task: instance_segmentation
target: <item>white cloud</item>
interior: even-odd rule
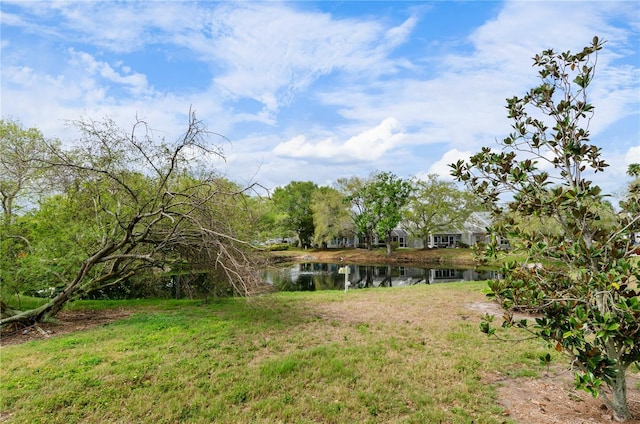
[[[400,123],[395,118],[387,118],[374,128],[362,132],[350,138],[343,143],[330,138],[313,142],[307,141],[306,136],[300,135],[276,146],[273,151],[277,155],[295,158],[314,158],[327,159],[331,158],[337,161],[374,161],[379,159],[401,142],[404,137]]]
[[[225,72],[215,77],[215,83],[227,90],[233,96],[253,98],[263,103],[268,110],[275,111],[283,105],[287,105],[295,95],[308,87],[319,77],[339,70],[369,74],[378,74],[382,72],[393,72],[397,65],[386,57],[391,49],[404,41],[416,23],[415,18],[410,18],[398,27],[387,30],[374,20],[336,19],[325,13],[301,12],[279,4],[265,3],[244,3],[240,6],[236,5],[216,10],[211,23],[212,36],[210,42],[199,40],[196,48],[206,48],[206,52],[216,61],[224,64]]]
[[[70,48],[68,52],[70,56],[70,65],[81,68],[90,76],[99,76],[108,81],[126,86],[132,95],[143,95],[148,93],[149,89],[146,76],[139,73],[131,73],[130,68],[123,69],[124,74],[120,74],[107,63],[98,61],[91,55],[85,52],[80,52]]]
[[[3,24],[11,26],[19,26],[23,27],[28,25],[21,17],[13,13],[9,13],[0,11],[0,20]]]
[[[625,160],[624,158],[625,166],[625,172],[628,165],[636,163],[640,163],[640,145],[638,145],[633,147],[629,148],[625,155]]]
[[[444,153],[441,158],[432,164],[427,172],[423,172],[416,174],[416,177],[424,179],[431,174],[437,174],[441,179],[448,180],[452,180],[450,164],[455,163],[459,160],[468,161],[469,159],[474,153],[470,151],[461,151],[456,149],[452,149]]]

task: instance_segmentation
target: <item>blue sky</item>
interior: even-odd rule
[[[593,178],[609,193],[619,192],[628,180],[625,175],[627,164],[640,161],[640,3],[606,1],[428,2],[302,1],[298,2],[60,1],[1,1],[1,117],[20,120],[25,126],[36,126],[48,137],[72,139],[76,134],[65,122],[83,117],[98,119],[108,116],[127,129],[138,116],[167,139],[177,138],[185,128],[187,112],[191,106],[212,131],[225,135],[229,141],[211,140],[221,144],[227,161],[212,163],[222,174],[241,184],[257,182],[270,189],[294,180],[330,185],[339,177],[368,176],[373,170],[390,171],[404,178],[435,173],[449,179],[447,165],[503,138],[511,131],[505,109],[506,97],[521,96],[538,81],[530,58],[544,49],[579,51],[596,35],[608,41],[598,58],[597,73],[591,93],[596,112],[590,124],[592,141],[603,148],[604,158],[613,166]]]

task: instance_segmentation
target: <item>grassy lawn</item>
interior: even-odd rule
[[[542,369],[538,359],[547,349],[539,342],[524,342],[513,345],[488,340],[478,329],[479,313],[467,308],[468,303],[484,301],[484,283],[451,284],[388,289],[367,289],[349,292],[336,291],[274,294],[257,300],[230,299],[208,302],[183,301],[123,303],[82,302],[74,308],[123,307],[137,308],[133,316],[93,329],[0,349],[0,421],[15,423],[292,423],[508,423],[496,403],[496,392],[487,377],[499,373],[510,376],[536,375]]]

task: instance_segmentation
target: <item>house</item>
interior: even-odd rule
[[[463,226],[463,231],[461,241],[467,245],[472,246],[478,243],[487,243],[489,239],[487,228],[491,226],[492,220],[490,212],[473,212]]]
[[[409,234],[403,229],[394,229],[391,234],[392,239],[391,242],[394,243],[398,243],[398,247],[408,247]]]
[[[460,229],[455,228],[430,235],[428,247],[433,248],[455,248],[461,245],[472,246],[478,243],[486,243],[490,240],[486,229],[492,224],[491,216],[489,212],[473,212]],[[398,247],[420,248],[424,248],[422,239],[413,237],[404,229],[400,227],[393,230],[391,236],[391,243],[398,243]],[[328,248],[339,247],[362,247],[357,236],[351,237],[340,237],[327,244]],[[373,241],[373,245],[381,245],[385,241],[375,236]]]
[[[428,247],[433,248],[453,248],[461,245],[472,246],[478,243],[488,243],[488,236],[487,229],[492,223],[490,212],[473,212],[461,228],[453,228],[449,230],[437,233],[431,234],[429,238],[429,243]],[[412,239],[409,243],[411,247],[422,248],[423,244],[422,240]]]
[[[364,247],[360,239],[356,236],[349,237],[337,237],[326,244],[326,248],[358,247]],[[405,229],[397,228],[392,231],[392,243],[398,243],[398,247],[410,247],[408,243],[411,237]],[[385,241],[374,234],[373,246],[384,245]]]

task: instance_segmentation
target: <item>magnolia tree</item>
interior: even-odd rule
[[[242,241],[242,214],[238,212],[244,203],[239,198],[241,190],[218,177],[203,172],[208,163],[197,163],[201,159],[222,154],[216,145],[210,142],[211,134],[191,111],[185,133],[173,143],[153,138],[153,133],[144,122],[138,121],[130,133],[123,132],[110,121],[98,122],[87,120],[75,122],[82,135],[75,148],[64,148],[56,144],[48,144],[47,155],[40,160],[41,168],[59,182],[59,193],[40,205],[43,211],[55,211],[33,232],[23,235],[25,248],[16,254],[16,272],[1,274],[5,281],[17,279],[25,272],[35,278],[53,279],[61,291],[41,307],[24,311],[10,310],[0,301],[3,311],[0,326],[16,323],[29,324],[54,316],[70,301],[92,292],[129,281],[132,277],[141,275],[154,276],[185,269],[210,276],[226,284],[238,294],[251,294],[262,287],[253,267],[255,263],[248,255],[248,245]]]
[[[602,395],[618,421],[630,419],[627,398],[626,371],[640,360],[640,308],[638,284],[640,273],[637,258],[631,257],[634,249],[631,233],[639,231],[638,191],[631,191],[622,205],[624,209],[611,220],[611,209],[606,205],[600,188],[587,178],[591,172],[602,172],[607,165],[601,158],[601,149],[589,143],[589,123],[595,111],[587,95],[595,74],[597,54],[604,44],[595,37],[591,44],[578,53],[545,51],[533,58],[541,83],[521,97],[507,98],[507,108],[513,131],[499,143],[499,151],[486,147],[470,158],[469,162],[459,161],[452,165],[452,174],[494,207],[493,213],[501,224],[491,229],[493,235],[507,235],[525,255],[527,264],[509,263],[503,269],[504,279],[490,282],[491,293],[506,311],[503,327],[520,327],[545,340],[558,351],[567,355],[576,372],[576,386],[595,395]],[[514,222],[513,215],[536,217],[553,221],[560,231],[530,232]],[[534,312],[540,315],[533,324],[527,320],[514,320],[511,313],[516,310]],[[490,335],[497,335],[488,315],[480,327]],[[501,194],[509,192],[513,200],[505,207],[497,207]],[[497,256],[496,242],[487,247],[487,254]]]

